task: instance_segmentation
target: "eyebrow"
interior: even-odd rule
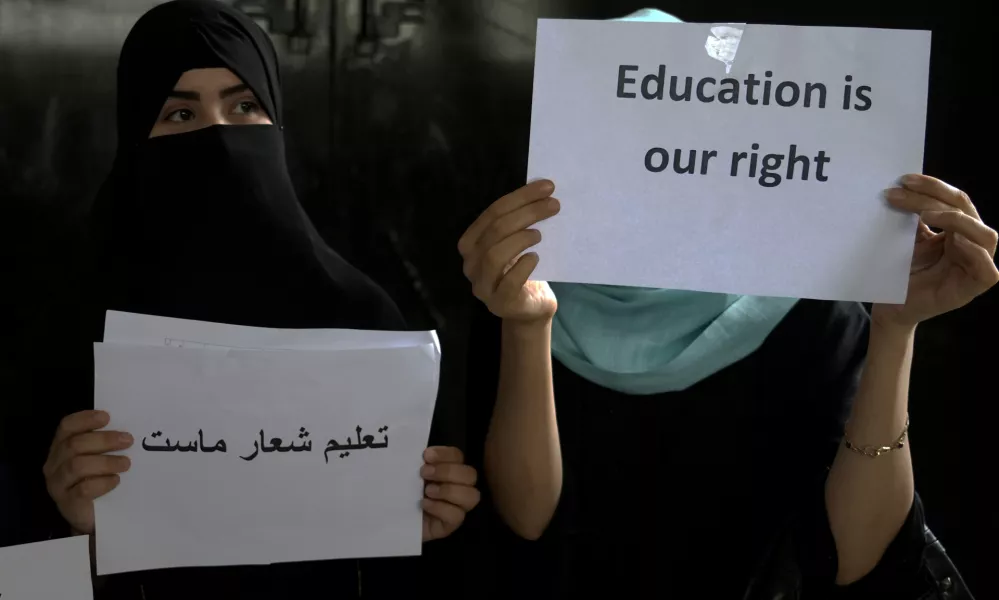
[[[200,93],[192,91],[176,90],[172,90],[167,96],[171,98],[176,98],[190,100],[200,100]]]
[[[201,99],[200,93],[195,91],[178,90],[174,89],[168,95],[168,97],[197,101]],[[248,85],[243,83],[222,89],[218,96],[223,99],[236,94],[240,93],[249,89]]]
[[[249,89],[249,85],[243,83],[223,89],[220,93],[219,97],[224,99],[224,98],[240,93]]]

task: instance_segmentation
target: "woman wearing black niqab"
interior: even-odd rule
[[[113,170],[95,205],[95,218],[102,244],[101,264],[108,294],[105,308],[202,320],[275,327],[336,327],[374,329],[401,329],[405,325],[394,304],[381,289],[326,246],[300,205],[287,172],[282,128],[280,83],[276,53],[267,35],[242,13],[216,2],[172,2],[153,9],[138,21],[123,46],[118,69],[118,153]],[[240,127],[209,126],[179,134],[162,123],[184,126],[201,116],[184,107],[171,111],[169,93],[186,91],[177,83],[186,72],[202,69],[227,69],[245,85],[262,118]]]
[[[95,326],[111,310],[265,327],[404,330],[404,320],[386,293],[327,246],[299,204],[286,167],[282,128],[280,81],[276,52],[268,36],[242,13],[212,0],[180,0],[155,7],[137,22],[123,46],[118,67],[118,151],[112,171],[95,202],[91,220],[97,247],[98,297],[94,312]],[[399,576],[430,566],[410,559],[283,564],[267,567],[178,569],[111,576],[98,585],[98,598],[238,598],[315,596],[341,598],[397,596],[386,588],[397,585],[411,593],[425,577]],[[112,491],[130,465],[127,458],[106,454],[132,445],[131,435],[99,430],[110,422],[107,413],[87,410],[62,418],[44,466],[47,491],[74,532],[94,534],[93,499]],[[474,472],[457,448],[433,447],[425,452],[425,479],[430,482],[424,500],[424,541],[449,536],[478,501]]]

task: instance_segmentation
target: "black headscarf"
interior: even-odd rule
[[[134,25],[121,51],[118,68],[118,153],[111,173],[94,204],[93,219],[99,247],[98,261],[103,298],[102,308],[201,320],[274,327],[333,327],[371,329],[400,329],[405,325],[396,307],[382,290],[327,246],[298,202],[287,170],[282,127],[282,103],[277,56],[269,37],[248,17],[223,3],[203,0],[181,0],[154,7]],[[182,74],[191,69],[227,67],[251,88],[274,125],[215,126],[187,133],[147,138],[168,95]]]

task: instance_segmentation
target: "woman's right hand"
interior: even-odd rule
[[[474,295],[485,304],[494,315],[506,320],[522,322],[546,321],[551,319],[557,308],[556,298],[546,282],[528,281],[539,261],[537,253],[522,253],[541,242],[541,233],[529,227],[556,214],[560,208],[558,200],[551,197],[555,187],[550,180],[541,180],[529,184],[501,198],[488,207],[473,223],[459,240],[458,249],[464,260],[463,272],[472,284]]]
[[[130,459],[123,456],[107,455],[103,453],[126,449],[133,444],[133,437],[127,433],[114,431],[94,431],[109,424],[109,414],[103,411],[87,410],[72,414],[64,418],[57,429],[46,461],[43,468],[48,492],[56,504],[60,512],[75,532],[89,534],[94,533],[94,515],[93,500],[113,490],[120,482],[118,474],[129,469]]]

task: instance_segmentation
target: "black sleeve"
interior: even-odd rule
[[[18,347],[19,355],[14,363],[16,374],[9,382],[10,402],[6,403],[0,424],[0,468],[4,480],[0,485],[0,526],[0,545],[37,541],[69,535],[69,528],[48,494],[42,469],[55,431],[61,419],[69,414],[92,407],[92,362],[89,342],[76,343],[73,338],[83,333],[73,328],[77,325],[55,315],[50,315],[50,321],[32,331],[32,339],[22,340]]]
[[[931,580],[922,575],[922,553],[924,545],[924,531],[925,522],[922,504],[917,494],[904,523],[875,568],[860,580],[847,586],[835,585],[835,577],[838,566],[834,541],[825,510],[824,495],[819,493],[813,508],[800,522],[799,560],[803,570],[805,595],[806,600],[820,599],[827,600],[881,600],[890,592],[890,597],[902,600],[915,600],[933,589]]]
[[[500,322],[476,301],[470,308],[469,329],[465,348],[466,368],[465,402],[466,408],[466,461],[479,472],[478,484],[481,494],[480,504],[466,519],[465,526],[467,543],[471,546],[464,560],[464,570],[466,574],[466,584],[471,585],[474,580],[482,582],[478,589],[491,589],[497,573],[497,560],[505,554],[497,545],[503,544],[504,526],[497,514],[484,469],[484,444],[495,402],[498,383],[500,350]]]
[[[6,299],[10,304],[3,313],[7,346],[0,357],[0,385],[4,385],[4,396],[0,403],[0,545],[32,542],[68,535],[69,529],[47,493],[42,470],[55,429],[63,416],[92,406],[92,357],[87,282],[89,259],[85,237],[77,226],[35,227],[30,220],[24,226],[30,233],[13,261],[14,269]]]
[[[823,476],[813,483],[812,496],[794,526],[799,563],[804,581],[806,599],[823,598],[845,600],[882,599],[888,591],[891,597],[900,599],[919,598],[927,584],[920,573],[924,522],[922,505],[917,496],[905,521],[876,567],[862,579],[848,586],[836,586],[835,581],[838,564],[835,545],[825,504],[825,480],[842,440],[843,432],[857,389],[865,360],[869,330],[869,317],[861,305],[846,303],[828,303],[829,310],[809,348],[810,378],[816,410],[812,431],[821,434],[825,448],[820,457],[825,467],[818,471]]]
[[[501,346],[501,320],[492,315],[479,302],[470,308],[470,326],[465,350],[466,358],[466,384],[465,393],[467,406],[466,419],[468,445],[467,454],[468,463],[481,471],[484,458],[484,443],[495,404],[498,387]]]

